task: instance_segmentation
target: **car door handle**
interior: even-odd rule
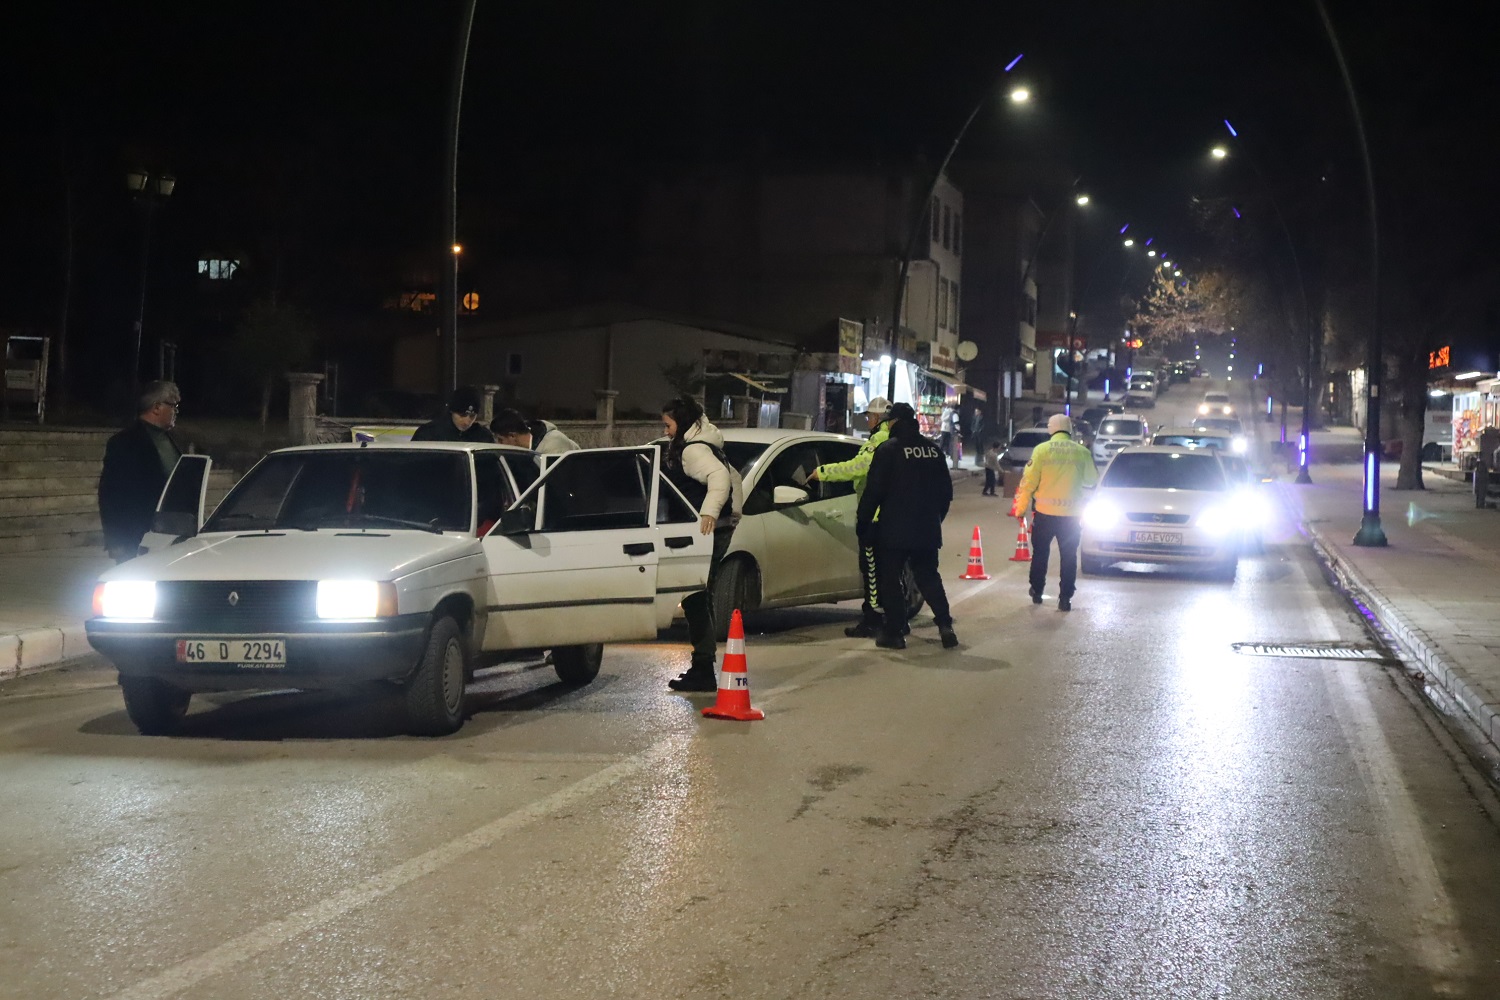
[[[642,542],[640,543],[628,543],[623,545],[623,550],[625,554],[634,556],[639,555],[644,555],[654,551],[654,544],[650,542]]]
[[[693,543],[693,538],[690,536],[674,536],[665,539],[665,544],[668,549],[677,549],[690,547]]]

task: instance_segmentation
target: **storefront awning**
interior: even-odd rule
[[[925,375],[930,378],[935,379],[951,387],[962,390],[966,387],[964,383],[955,377],[931,369],[925,370]]]
[[[780,394],[786,391],[784,388],[778,388],[763,384],[743,375],[733,372],[727,372],[726,374],[743,382],[749,386],[761,392],[765,393]]]

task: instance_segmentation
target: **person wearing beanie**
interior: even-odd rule
[[[415,442],[459,442],[494,443],[494,437],[488,428],[478,422],[481,400],[478,390],[472,386],[460,386],[449,396],[446,414],[417,428],[410,439]]]
[[[1099,480],[1090,450],[1072,440],[1072,420],[1067,414],[1055,414],[1047,422],[1050,439],[1034,448],[1013,501],[1011,517],[1022,518],[1034,507],[1029,591],[1033,604],[1041,604],[1053,538],[1057,539],[1060,561],[1059,611],[1069,611],[1076,587],[1077,557],[1081,531],[1080,517],[1085,489],[1093,487]]]

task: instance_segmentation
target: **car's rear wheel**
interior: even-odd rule
[[[411,731],[417,735],[444,735],[455,731],[461,726],[465,678],[467,671],[468,655],[462,630],[452,617],[443,617],[434,623],[421,662],[406,687],[406,709]]]
[[[925,601],[909,564],[904,567],[901,580],[906,609],[907,620],[913,619],[923,608]]]
[[[577,646],[555,647],[552,651],[552,661],[556,674],[561,682],[570,687],[581,687],[590,683],[598,676],[602,661],[603,645],[598,643]]]
[[[754,592],[755,569],[747,558],[733,557],[723,561],[719,568],[712,596],[715,634],[718,641],[726,641],[733,610],[740,610],[742,614],[752,609],[748,605]]]
[[[143,736],[170,735],[178,730],[190,703],[191,693],[154,678],[121,676],[119,680],[128,716]]]

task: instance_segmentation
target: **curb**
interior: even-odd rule
[[[1467,720],[1494,749],[1500,750],[1500,715],[1468,681],[1459,670],[1448,662],[1427,633],[1407,623],[1403,615],[1345,559],[1336,551],[1317,528],[1304,521],[1303,526],[1319,556],[1355,602],[1360,611],[1374,620],[1403,647],[1403,651],[1422,666],[1426,682],[1438,688],[1461,709]]]
[[[81,622],[57,627],[40,627],[0,636],[0,680],[10,679],[56,665],[66,661],[92,655],[93,651],[87,639],[84,626]]]

